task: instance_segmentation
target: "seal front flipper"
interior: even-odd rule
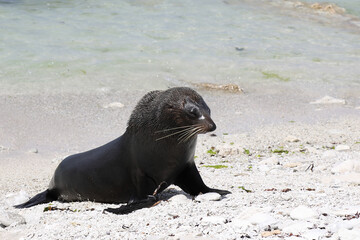
[[[203,181],[198,171],[194,162],[190,162],[185,168],[178,176],[175,181],[174,184],[178,186],[187,193],[191,195],[195,196],[201,193],[214,192],[216,192],[222,195],[230,194],[231,192],[226,190],[214,189],[207,187]]]
[[[13,207],[18,208],[28,208],[39,204],[46,203],[53,201],[58,199],[58,195],[55,191],[47,189],[47,190],[44,191],[36,195],[26,202],[22,204],[16,205]]]
[[[158,198],[157,197],[152,195],[148,195],[147,198],[138,200],[130,200],[129,203],[118,208],[108,208],[103,211],[109,212],[120,215],[127,214],[142,208],[148,208],[154,206],[158,202]]]

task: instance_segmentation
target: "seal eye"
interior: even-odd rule
[[[200,116],[200,112],[198,108],[197,107],[193,107],[188,110],[188,115],[193,118],[199,118]]]

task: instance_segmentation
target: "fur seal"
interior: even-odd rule
[[[38,204],[50,202],[56,200],[68,202],[75,201],[91,201],[107,203],[128,203],[118,208],[109,208],[104,210],[115,213],[124,214],[143,207],[149,207],[157,203],[157,195],[171,184],[175,184],[188,194],[195,195],[201,193],[216,192],[222,195],[229,194],[229,191],[211,188],[205,185],[195,165],[194,156],[197,138],[197,134],[214,131],[217,127],[210,116],[210,109],[200,95],[194,90],[184,87],[179,87],[161,91],[152,91],[146,94],[137,104],[130,117],[126,131],[122,136],[102,146],[89,151],[73,155],[66,158],[59,164],[50,182],[48,189],[36,195],[25,203],[15,206],[17,208],[27,208]]]

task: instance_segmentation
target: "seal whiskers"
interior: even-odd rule
[[[195,125],[192,125],[188,126],[183,126],[187,128],[178,131],[174,133],[172,133],[162,137],[156,139],[156,141],[167,138],[171,136],[186,132],[192,130],[194,126],[197,126]],[[179,129],[177,128],[171,128],[173,129],[169,129],[158,131],[159,132],[163,132],[173,130]]]
[[[179,141],[179,143],[184,142],[185,142],[190,139],[190,138],[203,130],[202,126],[197,125],[199,126],[193,128],[186,132],[182,134],[181,135],[178,139]]]

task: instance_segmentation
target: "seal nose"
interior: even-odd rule
[[[216,124],[210,119],[209,118],[208,127],[208,131],[211,132],[215,130],[216,128]]]

